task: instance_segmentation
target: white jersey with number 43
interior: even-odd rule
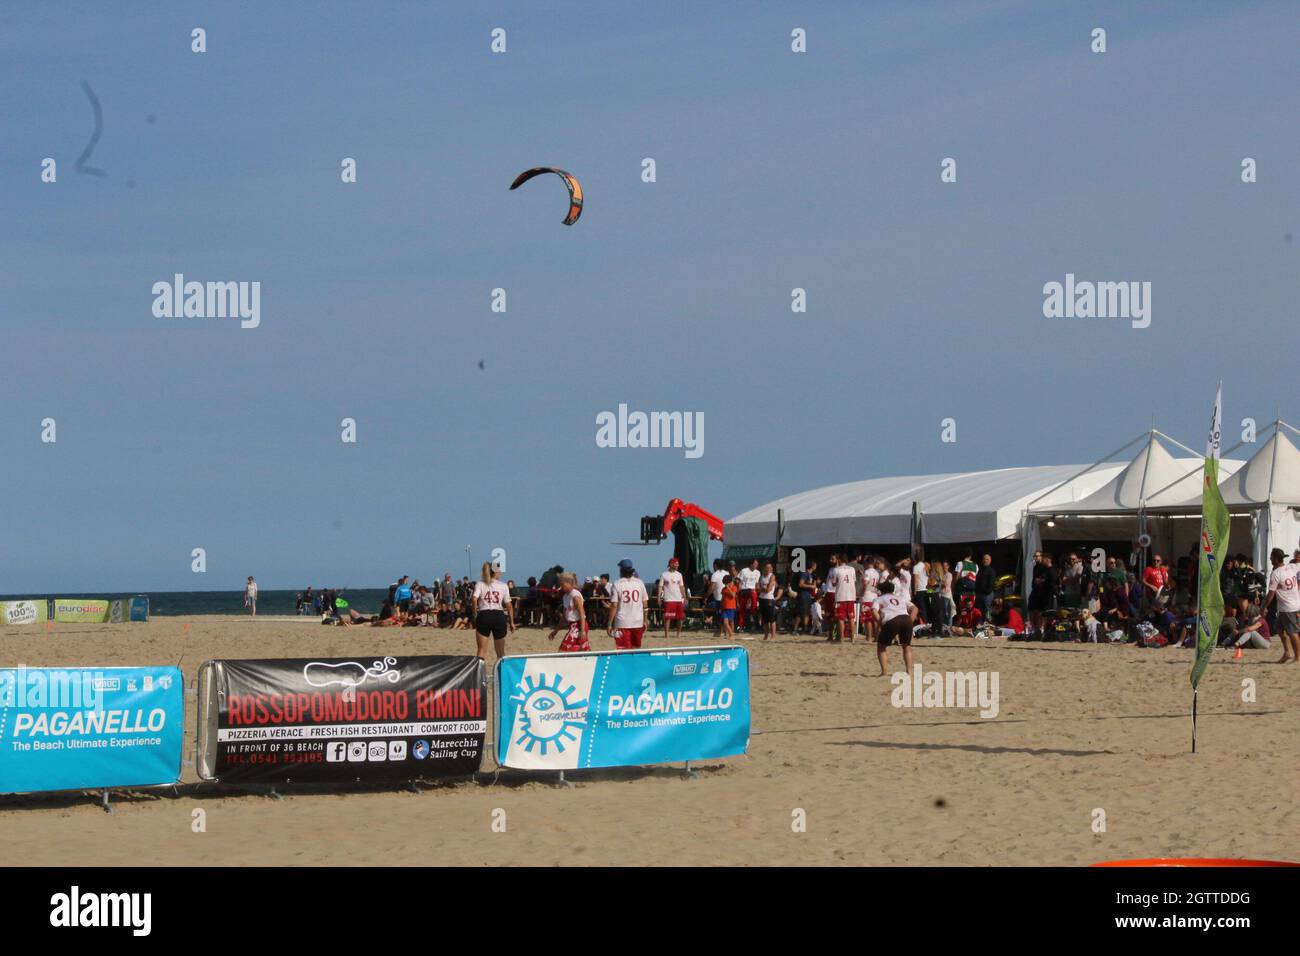
[[[511,601],[509,589],[505,583],[496,580],[489,584],[480,581],[475,584],[474,599],[475,611],[504,610],[504,606]]]

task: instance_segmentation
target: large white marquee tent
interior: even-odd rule
[[[1143,531],[1170,556],[1186,554],[1198,537],[1203,473],[1201,455],[1153,428],[1094,464],[1021,467],[966,473],[876,478],[805,491],[769,502],[726,521],[724,542],[728,546],[823,546],[924,544],[945,545],[1020,540],[1027,555],[1044,539],[1074,542],[1132,540]],[[1267,567],[1267,552],[1274,546],[1290,552],[1300,540],[1300,452],[1286,434],[1297,430],[1279,420],[1264,431],[1268,436],[1247,461],[1225,456],[1220,465],[1220,488],[1233,518],[1229,551],[1250,553],[1257,567]],[[913,529],[914,504],[920,529]]]

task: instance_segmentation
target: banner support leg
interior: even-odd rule
[[[114,808],[110,804],[110,797],[108,789],[101,792],[101,807],[104,811],[104,812],[112,814],[114,812]]]
[[[1196,754],[1196,738],[1197,716],[1197,692],[1195,688],[1193,691],[1192,714],[1192,730],[1191,753]]]
[[[691,763],[688,759],[685,763],[685,778],[693,780],[698,779],[699,775],[691,767]]]
[[[574,784],[565,779],[565,775],[563,770],[558,771],[558,785],[567,788],[574,788]]]

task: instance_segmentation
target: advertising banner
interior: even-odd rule
[[[147,622],[149,617],[149,600],[147,596],[136,596],[129,599],[129,620],[132,622]]]
[[[110,620],[110,603],[107,599],[56,598],[51,601],[53,605],[53,619],[58,622],[77,622],[102,623]]]
[[[47,600],[24,600],[0,602],[0,623],[7,625],[18,625],[35,623],[47,620]]]
[[[200,776],[225,782],[349,782],[360,779],[408,779],[468,775],[478,771],[486,744],[486,669],[480,658],[463,656],[369,658],[220,660],[207,663],[200,703]]]
[[[640,765],[722,757],[746,753],[750,734],[749,656],[742,646],[555,654],[505,657],[497,662],[498,694],[496,755],[501,767],[555,770]]]
[[[183,677],[175,667],[33,668],[0,668],[0,793],[109,788],[170,784],[180,779],[183,732]]]

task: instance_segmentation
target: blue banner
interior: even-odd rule
[[[179,779],[183,732],[183,677],[177,667],[38,668],[0,668],[0,793],[109,788],[176,783]]]
[[[497,762],[503,767],[556,770],[638,765],[716,758],[746,753],[750,732],[749,656],[743,647],[709,647],[505,657],[497,662]]]

